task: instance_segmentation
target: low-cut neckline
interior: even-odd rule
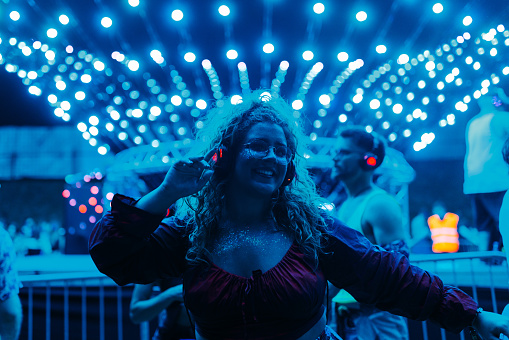
[[[280,266],[284,262],[285,262],[290,253],[293,249],[297,245],[295,241],[292,241],[292,243],[283,256],[274,266],[270,268],[266,271],[261,273],[261,277],[266,276],[266,274],[274,270]],[[254,276],[254,272],[261,269],[259,269],[253,271],[253,275],[250,277],[245,277],[228,271],[219,266],[215,263],[211,260],[213,259],[208,258],[210,265],[216,269],[230,276],[235,277],[242,280],[249,280],[253,278]]]

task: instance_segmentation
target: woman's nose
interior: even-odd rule
[[[271,147],[268,147],[267,153],[265,157],[266,158],[277,158],[275,151],[275,147],[273,146],[269,146]]]

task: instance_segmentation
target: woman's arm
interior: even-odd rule
[[[178,199],[191,195],[199,191],[208,181],[213,173],[209,165],[205,159],[210,160],[214,152],[214,149],[204,157],[195,157],[187,159],[183,159],[178,161],[170,168],[161,184],[155,189],[140,199],[136,204],[137,207],[153,214],[164,214],[171,205],[175,203]]]
[[[146,284],[162,278],[179,277],[183,272],[185,265],[185,257],[189,244],[184,223],[173,217],[163,220],[164,215],[155,215],[135,207],[136,200],[118,194],[113,197],[110,211],[101,218],[92,231],[89,242],[89,252],[99,271],[111,277],[117,284],[122,285],[130,283],[139,283]]]
[[[130,305],[130,319],[136,324],[145,321],[149,321],[156,317],[160,313],[174,302],[183,302],[183,290],[181,284],[167,289],[152,297],[152,292],[154,284],[152,283],[145,285],[135,285]]]
[[[507,316],[485,311],[479,311],[472,325],[475,330],[481,335],[482,339],[487,340],[497,340],[501,339],[501,333],[509,337],[509,319]]]
[[[208,163],[216,151],[210,150],[205,157],[197,157],[179,160],[172,165],[160,186],[137,201],[121,195],[115,195],[112,201],[111,209],[95,226],[90,236],[89,243],[89,252],[98,269],[110,277],[119,285],[130,283],[149,283],[161,278],[166,278],[172,276],[180,276],[184,266],[186,253],[188,246],[188,240],[185,236],[185,228],[176,226],[176,224],[159,224],[170,206],[179,199],[193,194],[202,189],[214,172]]]
[[[320,255],[320,264],[327,279],[337,287],[342,288],[349,292],[357,301],[374,305],[378,308],[384,310],[416,320],[430,320],[437,323],[442,327],[452,332],[458,332],[471,325],[476,315],[477,303],[469,296],[458,288],[443,284],[439,277],[418,267],[411,265],[407,257],[399,253],[386,251],[377,246],[372,245],[363,235],[345,226],[336,226],[328,240],[324,255]]]
[[[381,309],[416,320],[429,320],[439,324],[443,328],[452,332],[458,333],[471,325],[481,335],[483,340],[494,339],[499,339],[501,333],[509,336],[509,318],[498,314],[479,310],[476,302],[459,288],[443,284],[439,277],[409,263],[408,258],[398,253],[385,251],[373,245],[359,233],[336,222],[329,239],[325,254],[320,256],[320,263],[328,280],[339,288],[343,288],[350,292],[358,301],[374,304]]]

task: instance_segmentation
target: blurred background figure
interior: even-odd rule
[[[331,174],[332,180],[340,180],[343,184],[347,194],[347,198],[339,207],[335,215],[348,226],[362,233],[374,244],[378,244],[387,250],[399,252],[409,256],[408,247],[405,241],[405,234],[403,226],[402,210],[395,198],[386,191],[374,184],[373,179],[374,171],[383,163],[385,156],[385,144],[381,138],[360,127],[342,130],[339,135],[333,159],[334,163]],[[332,300],[339,304],[338,313],[342,320],[338,325],[339,333],[347,340],[392,339],[408,339],[408,330],[406,321],[404,317],[380,310],[370,305],[356,303],[350,295],[344,291],[340,291],[329,285],[333,296],[338,293]]]
[[[7,227],[6,229],[13,242],[15,251],[17,256],[20,257],[35,255],[47,255],[53,253],[64,253],[65,243],[65,230],[58,221],[53,219],[49,220],[43,220],[37,223],[35,219],[31,217],[27,217],[20,228],[18,227],[14,221],[6,223]]]
[[[505,247],[506,256],[508,260],[508,266],[509,264],[509,252],[507,248],[509,244],[509,195],[507,192],[504,196],[499,216],[500,220],[500,226],[499,224],[500,231],[503,241],[506,246]],[[502,151],[503,158],[505,162],[509,165],[509,138],[505,142]],[[509,172],[509,166],[506,169],[507,172]]]
[[[19,296],[19,290],[21,286],[15,266],[15,262],[16,256],[12,240],[5,228],[3,222],[1,222],[0,229],[0,339],[5,340],[17,340],[19,335],[22,321],[22,308]]]
[[[194,339],[194,332],[183,302],[183,287],[181,283],[182,279],[168,279],[145,285],[136,284],[133,293],[130,306],[130,317],[134,324],[138,324],[145,321],[151,321],[157,317],[157,328],[151,340],[167,340]]]
[[[463,190],[465,194],[470,196],[472,204],[474,224],[478,230],[479,250],[500,250],[502,246],[502,241],[499,229],[499,214],[503,197],[509,186],[509,174],[501,153],[503,144],[509,136],[509,112],[501,110],[503,104],[509,104],[509,99],[502,89],[494,89],[481,96],[477,101],[481,111],[469,121],[466,128],[466,153],[464,163],[464,183]]]

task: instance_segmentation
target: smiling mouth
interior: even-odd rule
[[[263,177],[270,178],[274,176],[275,172],[272,170],[263,170],[257,169],[259,170],[255,170],[255,173]]]

